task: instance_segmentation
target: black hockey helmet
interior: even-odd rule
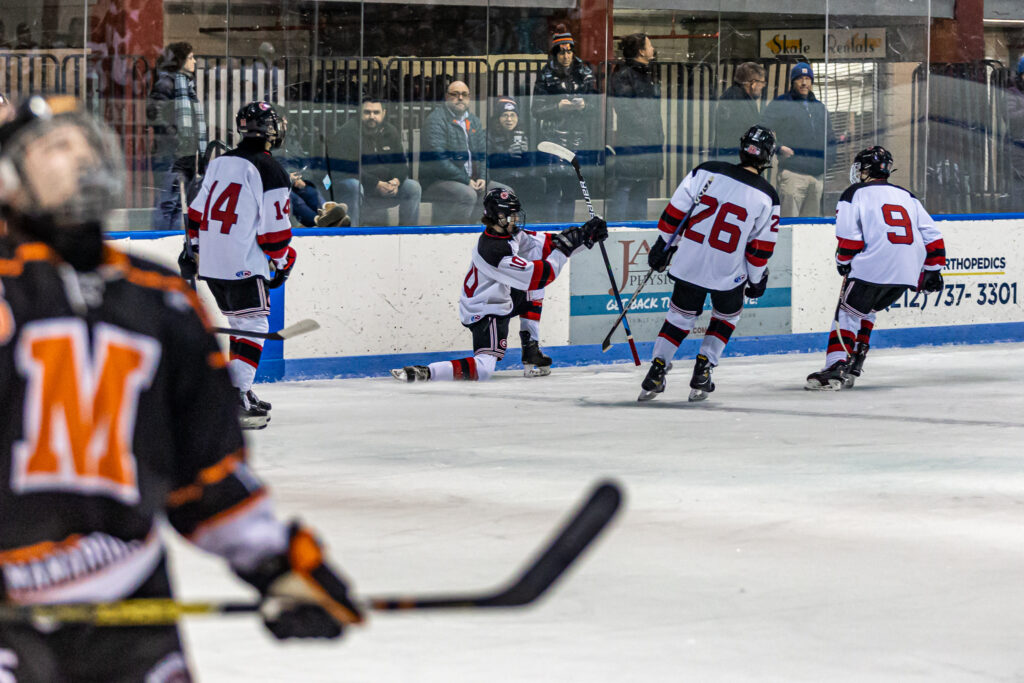
[[[851,172],[851,182],[860,182],[861,173],[866,173],[871,178],[888,178],[894,170],[893,165],[893,158],[890,152],[881,146],[876,145],[858,153],[855,157]]]
[[[520,230],[525,221],[522,215],[522,205],[516,194],[509,188],[500,187],[489,190],[485,195],[483,200],[484,216],[485,222],[506,229],[509,234],[514,234]]]
[[[760,172],[769,166],[776,150],[776,138],[773,130],[761,125],[753,125],[740,137],[740,150],[739,154],[741,165],[748,165],[754,167]]]
[[[242,107],[236,115],[236,129],[246,138],[260,138],[268,140],[274,149],[280,148],[285,138],[286,128],[283,120],[269,102],[263,101],[254,101]]]

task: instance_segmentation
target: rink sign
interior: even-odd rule
[[[570,344],[599,344],[603,339],[620,311],[611,292],[608,275],[598,249],[573,257],[570,274]],[[766,294],[757,300],[747,300],[734,336],[748,336],[772,334],[786,334],[791,332],[791,275],[792,230],[782,230],[769,266],[771,274]],[[658,238],[658,230],[613,230],[605,243],[624,305],[641,284],[648,270],[647,257],[650,247]],[[673,283],[666,273],[655,274],[631,306],[629,321],[635,341],[652,341],[657,337],[669,305]],[[710,316],[710,298],[691,335],[704,335]],[[621,342],[626,339],[621,328],[612,341]]]

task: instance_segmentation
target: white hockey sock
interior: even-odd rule
[[[453,360],[430,363],[431,380],[442,381],[465,380],[474,381],[484,381],[490,378],[496,368],[497,358],[488,354],[478,354],[471,357]]]
[[[258,332],[269,332],[269,315],[245,316],[244,317],[228,316],[228,324],[232,329],[239,330],[239,335],[230,335],[229,346],[229,362],[228,369],[232,384],[241,392],[247,392],[251,387],[261,358],[264,343],[263,339],[243,336],[245,331]]]
[[[530,339],[539,342],[539,320],[532,320],[524,317],[520,317],[520,330],[523,331],[528,332]]]
[[[742,309],[735,313],[726,315],[713,310],[711,319],[701,345],[699,353],[705,355],[712,366],[717,366],[723,351],[730,338],[741,315]]]
[[[855,310],[846,306],[840,306],[838,318],[838,326],[842,335],[841,341],[836,331],[836,325],[833,324],[829,337],[825,366],[827,368],[836,362],[848,359],[848,354],[853,352],[858,334],[866,317]]]
[[[689,333],[699,315],[699,311],[684,311],[671,302],[666,317],[655,343],[651,358],[662,357],[666,363],[670,362],[679,346]]]

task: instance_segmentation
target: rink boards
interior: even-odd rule
[[[391,367],[456,357],[471,347],[470,335],[458,320],[457,303],[480,227],[304,229],[295,230],[296,267],[284,290],[273,290],[271,329],[306,318],[317,319],[322,329],[283,343],[270,341],[265,350],[259,380],[379,375]],[[909,293],[888,311],[879,314],[873,347],[1024,341],[1024,215],[951,216],[939,220],[948,255],[944,291],[927,295]],[[783,220],[778,249],[769,264],[772,274],[765,297],[747,306],[725,355],[749,355],[823,350],[841,282],[834,268],[835,237],[832,219]],[[543,346],[558,365],[625,362],[630,354],[620,332],[611,351],[601,354],[599,344],[617,314],[603,262],[597,248],[574,257],[546,292],[541,330]],[[606,247],[625,301],[645,274],[646,245],[655,235],[653,222],[614,224]],[[648,285],[629,318],[644,361],[662,320],[671,284],[663,278]],[[180,233],[121,232],[111,243],[130,253],[158,260],[173,268],[182,243]],[[707,311],[679,353],[691,356],[699,344]],[[511,351],[498,369],[518,368],[519,351]],[[510,326],[509,348],[518,347],[517,322]],[[217,308],[203,285],[199,290],[212,313]]]

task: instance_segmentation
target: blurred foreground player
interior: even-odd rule
[[[247,465],[235,398],[222,355],[208,328],[195,293],[175,273],[104,246],[101,220],[122,199],[122,154],[109,131],[78,109],[73,98],[31,98],[20,109],[14,121],[0,128],[0,208],[12,231],[0,241],[0,603],[19,605],[102,602],[171,595],[163,545],[156,526],[161,516],[197,546],[225,558],[233,570],[283,610],[265,619],[276,637],[338,637],[344,625],[362,619],[343,582],[325,562],[321,548],[309,531],[275,518],[264,486]],[[176,626],[118,627],[0,622],[0,680],[21,683],[184,683],[191,680]]]
[[[192,255],[185,249],[179,257],[179,268],[186,279],[196,276],[205,281],[231,328],[240,332],[229,339],[231,380],[237,390],[242,426],[247,429],[263,429],[270,419],[271,404],[260,400],[251,388],[261,358],[264,340],[245,336],[245,332],[269,332],[270,301],[267,289],[282,286],[295,264],[296,252],[289,244],[292,236],[289,217],[291,178],[269,151],[281,147],[285,137],[285,125],[272,105],[266,102],[253,102],[240,109],[236,116],[236,128],[243,137],[238,147],[210,162],[198,195],[191,202],[188,211]]]
[[[607,224],[598,216],[581,226],[569,228],[560,233],[540,235],[523,229],[522,206],[514,192],[506,188],[494,188],[485,195],[482,221],[485,228],[475,247],[470,268],[463,283],[459,309],[461,322],[472,332],[474,355],[466,358],[432,363],[428,366],[410,366],[391,370],[392,376],[402,381],[447,380],[488,380],[506,351],[509,318],[519,316],[521,321],[522,359],[525,377],[550,375],[551,359],[539,350],[539,325],[544,288],[554,280],[571,255],[607,238]]]
[[[810,390],[835,390],[852,387],[856,377],[861,374],[877,312],[891,306],[910,286],[926,292],[939,292],[943,287],[942,268],[946,263],[943,239],[932,218],[912,193],[887,181],[893,170],[893,156],[881,146],[875,146],[857,153],[850,175],[852,184],[841,196],[836,210],[837,270],[844,278],[834,325],[830,333],[824,369],[807,376],[805,387]]]
[[[745,296],[754,300],[765,293],[768,277],[767,261],[773,253],[777,238],[780,206],[778,194],[759,174],[770,165],[775,152],[775,137],[771,130],[758,125],[750,128],[740,139],[740,164],[717,161],[706,162],[692,170],[678,187],[660,219],[658,240],[648,254],[649,266],[662,272],[678,249],[678,254],[668,270],[674,287],[666,319],[655,342],[650,370],[642,383],[638,401],[651,400],[666,387],[666,375],[674,355],[702,312],[706,298],[710,295],[712,306],[711,318],[696,359],[690,385],[689,401],[703,400],[716,388],[710,377],[741,316]],[[675,246],[669,247],[667,242],[693,207],[693,211]],[[711,184],[695,207],[694,202],[710,180]]]

